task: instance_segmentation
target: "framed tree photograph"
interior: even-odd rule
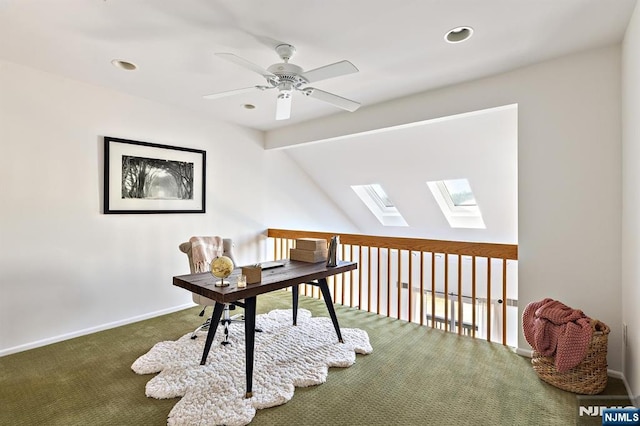
[[[104,214],[193,213],[205,213],[205,184],[206,152],[202,150],[108,137],[104,136]]]

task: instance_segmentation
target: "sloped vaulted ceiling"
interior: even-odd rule
[[[286,152],[298,163],[339,206],[350,219],[366,234],[509,243],[517,243],[517,105],[502,107],[387,129],[381,131],[286,148]],[[470,182],[487,227],[486,229],[454,229],[449,226],[427,186],[426,181],[467,178]],[[383,227],[356,195],[349,185],[380,183],[408,223],[408,227]]]

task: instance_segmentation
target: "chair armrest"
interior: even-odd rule
[[[190,254],[189,253],[191,250],[191,243],[189,242],[184,242],[179,245],[180,252],[181,251],[186,254]]]

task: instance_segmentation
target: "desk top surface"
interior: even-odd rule
[[[221,281],[207,272],[177,276],[173,276],[173,284],[177,286],[221,303],[230,303],[242,299],[255,296],[272,291],[350,271],[357,268],[357,263],[349,261],[340,261],[337,266],[333,267],[326,266],[326,262],[312,263],[290,260],[283,260],[284,266],[270,269],[263,270],[261,283],[249,284],[243,288],[238,288],[236,282],[242,268],[236,268],[229,277],[224,279],[230,283],[224,287],[216,287],[215,283]]]

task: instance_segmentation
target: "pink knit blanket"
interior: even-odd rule
[[[223,247],[222,238],[218,236],[208,237],[194,237],[196,236],[190,238],[192,259],[194,266],[195,272],[206,272],[209,265],[214,258],[223,255]]]
[[[533,349],[544,356],[555,357],[555,366],[558,372],[565,372],[578,365],[586,356],[593,334],[591,319],[580,310],[573,309],[556,300],[548,298],[541,301],[528,304],[524,311],[522,320],[524,336]]]

